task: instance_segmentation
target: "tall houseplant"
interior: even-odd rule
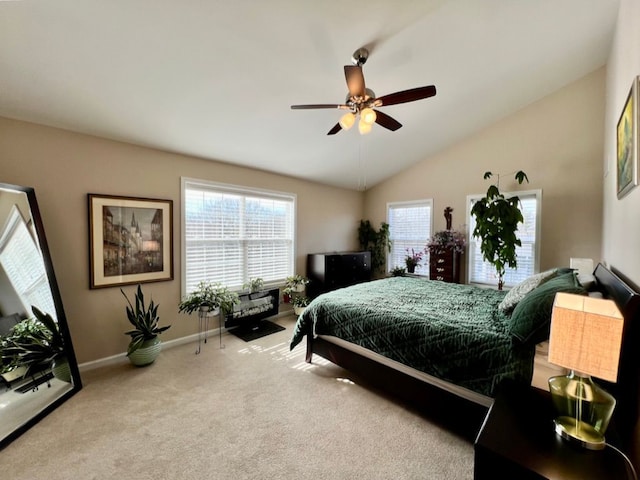
[[[504,283],[504,275],[507,266],[513,269],[517,267],[516,247],[521,245],[521,241],[516,235],[518,224],[524,221],[522,213],[519,207],[519,197],[515,196],[507,198],[499,190],[499,176],[496,184],[489,187],[484,197],[475,202],[471,210],[471,214],[475,218],[476,224],[472,234],[482,242],[480,246],[483,259],[495,267],[498,278],[498,289],[502,290]],[[519,171],[514,175],[519,184],[529,179],[523,171]],[[493,174],[485,171],[484,180],[491,178]]]
[[[391,251],[391,245],[389,227],[388,223],[382,222],[379,230],[374,229],[369,220],[361,220],[358,230],[358,239],[361,250],[371,252],[371,266],[373,272],[383,273],[385,264],[386,253]]]
[[[154,362],[161,350],[161,343],[158,335],[171,327],[169,326],[159,327],[158,305],[152,299],[147,307],[145,304],[144,295],[139,284],[135,296],[135,309],[129,299],[121,288],[121,292],[127,301],[126,311],[128,320],[134,328],[124,333],[131,337],[127,352],[130,362],[137,366],[142,366]]]

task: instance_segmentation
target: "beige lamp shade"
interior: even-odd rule
[[[620,311],[612,300],[565,293],[556,293],[552,314],[548,358],[550,363],[612,382],[617,381],[619,359],[624,321]]]

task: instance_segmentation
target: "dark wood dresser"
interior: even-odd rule
[[[340,288],[371,280],[371,256],[369,251],[361,251],[359,252],[334,252],[309,254],[307,258],[307,276],[310,282],[307,286],[307,294],[313,298],[323,293]]]
[[[450,248],[434,248],[430,250],[429,266],[430,265],[429,279],[436,280],[452,283],[460,283],[460,260],[461,254]]]

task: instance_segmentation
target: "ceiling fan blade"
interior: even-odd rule
[[[351,109],[347,105],[339,104],[310,104],[306,105],[291,105],[291,109]]]
[[[376,118],[375,122],[383,127],[388,129],[392,131],[395,131],[402,127],[402,124],[390,116],[378,110],[374,110],[376,113]]]
[[[338,122],[327,134],[328,135],[334,135],[339,132],[342,128]]]
[[[346,80],[350,96],[355,97],[364,97],[366,91],[364,78],[361,66],[353,65],[345,65],[344,68]]]
[[[419,87],[393,93],[379,97],[375,101],[375,106],[381,106],[392,105],[410,102],[431,97],[436,95],[436,87],[432,85],[431,86]]]

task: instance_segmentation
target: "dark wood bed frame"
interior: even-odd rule
[[[430,419],[471,440],[475,439],[490,406],[470,400],[430,382],[418,378],[319,337],[314,338],[312,333],[308,331],[306,361],[311,363],[314,353],[348,370],[369,385],[394,398],[401,401]],[[615,435],[607,434],[610,441],[627,453],[636,467],[640,470],[640,428],[638,421],[640,390],[640,321],[638,317],[640,310],[640,295],[621,274],[599,263],[594,272],[599,288],[605,296],[615,300],[625,319],[618,383],[603,386],[617,398],[617,405],[612,422],[612,429],[615,425]]]

